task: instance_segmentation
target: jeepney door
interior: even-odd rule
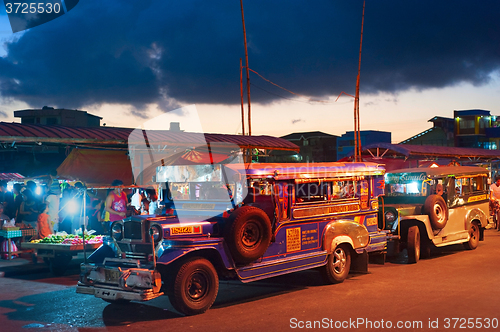
[[[276,200],[276,213],[277,221],[290,220],[290,186],[287,182],[281,181],[275,183],[274,189]]]

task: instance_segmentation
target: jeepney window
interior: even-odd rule
[[[331,184],[331,199],[337,199],[341,198],[341,186],[340,186],[338,181],[333,181]]]
[[[186,200],[189,199],[189,192],[190,194],[189,188],[189,184],[187,183],[169,183],[169,187],[171,195],[173,199],[182,199]]]
[[[462,178],[462,194],[468,194],[470,193],[470,189],[469,185],[470,183],[469,178]]]
[[[485,184],[486,177],[478,176],[479,177],[474,177],[470,179],[471,183],[471,191],[474,192],[482,191],[486,190],[484,188],[486,187]]]
[[[463,190],[462,184],[462,180],[464,179],[458,178],[456,179],[455,180],[455,195],[461,196],[463,193],[462,188]]]
[[[296,202],[300,203],[305,202],[312,202],[323,201],[328,199],[328,183],[322,183],[317,182],[313,183],[301,183],[297,184],[296,191]]]
[[[418,196],[425,196],[429,189],[429,184],[425,183],[422,183],[422,181],[415,181],[417,182],[403,183],[395,183],[386,185],[386,194],[389,196],[401,196],[405,195]]]
[[[271,195],[272,193],[272,184],[266,181],[261,180],[257,179],[250,179],[249,183],[249,187],[255,189],[255,194],[260,195]]]

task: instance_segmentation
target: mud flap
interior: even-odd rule
[[[384,252],[379,252],[377,253],[373,253],[369,254],[369,263],[381,265],[384,265],[386,260],[386,253]]]
[[[399,255],[403,248],[401,247],[403,246],[400,240],[394,239],[396,240],[388,241],[387,244],[387,256],[390,257],[396,257]]]
[[[369,256],[366,250],[363,250],[363,253],[359,254],[353,254],[351,260],[351,265],[350,272],[353,273],[368,273],[368,264]]]

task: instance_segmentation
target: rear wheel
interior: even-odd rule
[[[420,258],[420,234],[418,226],[412,226],[408,228],[407,241],[407,245],[408,263],[410,264],[417,263]]]
[[[190,315],[201,314],[210,308],[214,302],[217,296],[219,284],[218,276],[216,271],[212,264],[207,259],[201,258],[194,258],[182,264],[178,270],[173,283],[173,289],[169,297],[170,301],[176,310],[186,315]]]
[[[477,223],[473,222],[470,226],[469,233],[469,241],[464,243],[464,247],[469,250],[473,250],[477,248],[479,242],[479,238],[480,234],[479,227]]]
[[[342,283],[347,277],[349,273],[351,262],[351,258],[350,251],[346,245],[340,245],[327,257],[327,264],[322,268],[323,275],[326,281],[330,283]]]

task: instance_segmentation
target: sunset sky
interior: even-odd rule
[[[204,132],[236,134],[241,132],[239,60],[245,57],[239,0],[183,1],[154,0],[120,1],[80,0],[77,6],[61,17],[23,32],[12,33],[3,3],[0,8],[0,36],[3,46],[0,50],[0,121],[20,121],[12,116],[14,110],[46,106],[83,110],[102,117],[107,126],[135,127],[162,114],[183,106],[195,104]],[[391,131],[393,142],[399,142],[430,127],[428,120],[435,116],[453,117],[453,110],[484,109],[500,116],[500,2],[496,0],[470,1],[420,1],[366,0],[360,86],[361,129]],[[249,55],[249,67],[267,79],[296,94],[278,88],[251,72],[252,134],[282,136],[293,132],[318,131],[338,135],[353,129],[353,98],[345,95],[335,101],[340,92],[355,95],[363,1],[245,0],[244,5]],[[171,120],[181,122],[182,130],[197,130],[180,115],[174,115]]]

